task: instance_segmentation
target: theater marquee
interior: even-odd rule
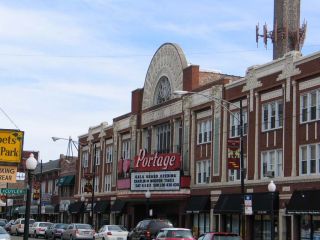
[[[157,171],[153,172],[132,172],[131,175],[131,191],[148,191],[146,190],[155,191],[175,191],[180,190],[180,171]]]

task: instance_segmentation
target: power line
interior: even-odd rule
[[[19,128],[15,123],[4,110],[0,107],[1,112],[7,117],[10,122],[14,125],[16,129],[21,130]]]

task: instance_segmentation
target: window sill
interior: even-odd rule
[[[310,120],[302,122],[300,120],[300,125],[302,125],[312,123],[319,121],[320,121],[320,119],[313,119],[315,120]]]
[[[260,132],[265,133],[278,130],[283,129],[282,125],[281,127],[271,129],[263,130]]]

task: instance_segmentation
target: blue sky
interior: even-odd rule
[[[201,70],[216,70],[229,74],[244,76],[247,68],[253,65],[266,63],[272,59],[272,47],[270,40],[266,51],[261,40],[257,49],[255,41],[255,25],[259,22],[261,27],[266,22],[271,30],[273,23],[273,0],[248,0],[244,1],[234,0],[223,1],[219,0],[134,0],[67,0],[2,0],[0,4],[0,79],[1,99],[0,106],[10,117],[21,130],[25,131],[24,150],[40,150],[40,157],[45,161],[58,158],[60,154],[66,154],[67,142],[52,142],[51,137],[56,136],[76,139],[80,135],[87,133],[89,127],[97,125],[105,121],[111,124],[113,118],[129,112],[131,104],[131,90],[143,87],[145,76],[153,54],[164,42],[174,42],[181,46],[189,63],[200,65]],[[301,0],[301,23],[305,18],[308,23],[307,36],[303,50],[304,56],[320,49],[320,0]],[[0,111],[0,128],[16,128],[1,111]]]

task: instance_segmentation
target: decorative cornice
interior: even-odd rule
[[[261,94],[261,102],[270,100],[276,98],[283,96],[283,89],[281,88],[282,89],[278,89],[271,92],[266,92],[268,93]]]
[[[318,77],[307,81],[301,82],[299,84],[299,91],[305,90],[309,88],[313,88],[314,87],[319,86],[320,81],[320,77]]]

